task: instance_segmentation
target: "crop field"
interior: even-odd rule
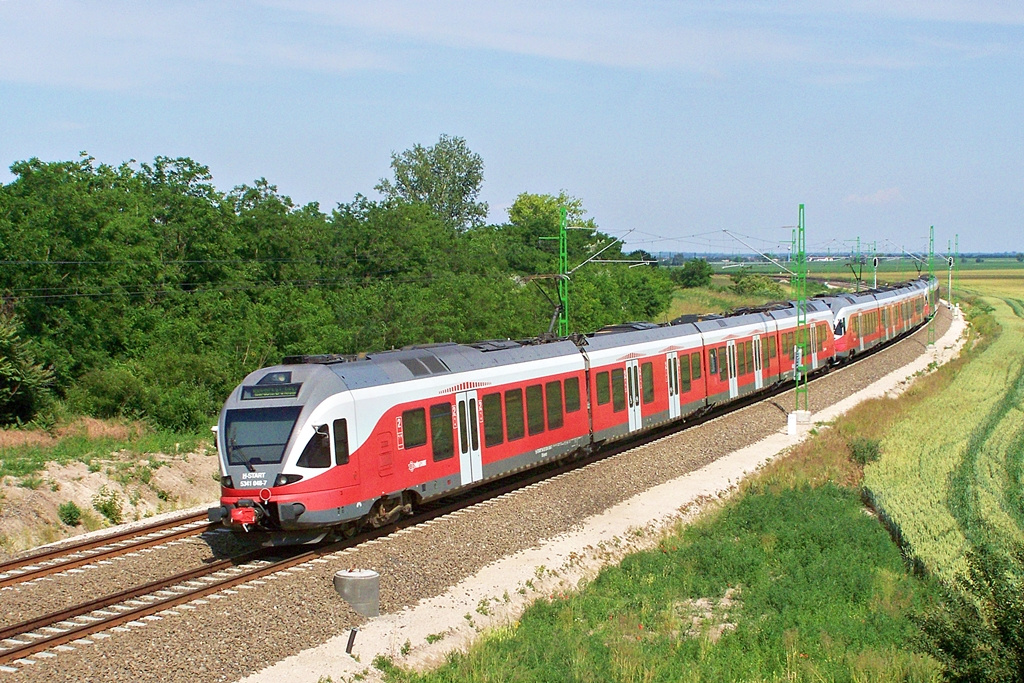
[[[1024,343],[1024,270],[1002,268],[961,271],[961,287],[971,298],[975,331],[971,350],[947,390],[931,397],[892,428],[882,441],[882,458],[865,470],[865,486],[879,507],[899,531],[911,554],[927,569],[947,582],[965,570],[965,550],[989,538],[1001,544],[1024,541],[1024,514],[1021,476],[1024,457]]]

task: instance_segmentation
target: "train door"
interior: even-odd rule
[[[817,369],[818,365],[818,330],[817,325],[813,323],[808,323],[809,337],[809,346],[811,358],[810,366],[811,370]]]
[[[752,348],[753,354],[755,389],[759,390],[763,388],[764,384],[762,369],[762,352],[761,339],[760,335],[754,335],[752,341]]]
[[[483,476],[479,430],[479,423],[477,397],[477,391],[459,392],[456,397],[458,430],[458,444],[460,459],[461,480],[463,485],[481,480]]]
[[[668,400],[669,408],[669,419],[677,419],[680,415],[679,369],[677,352],[667,353]]]
[[[727,367],[729,382],[729,393],[730,399],[734,398],[738,396],[737,357],[736,345],[735,341],[727,341]]]
[[[626,376],[629,431],[634,432],[642,428],[642,420],[639,379],[639,362],[636,360],[628,360],[626,363]]]

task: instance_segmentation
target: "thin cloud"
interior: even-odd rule
[[[881,72],[921,68],[950,53],[957,59],[1019,51],[1019,41],[1004,45],[988,36],[955,45],[931,34],[934,22],[1024,26],[1024,7],[1017,2],[936,0],[924,1],[873,0],[772,3],[549,2],[538,0],[480,2],[465,0],[379,0],[372,2],[312,0],[263,0],[259,2],[141,3],[126,0],[0,1],[0,81],[66,86],[103,90],[151,89],[157,92],[189,88],[219,76],[260,78],[269,69],[314,73],[417,70],[434,49],[465,51],[467,62],[477,57],[470,52],[487,52],[613,68],[693,72],[720,78],[745,70],[778,74],[795,69],[797,78],[862,82]],[[917,22],[914,33],[906,31],[906,22]]]
[[[901,201],[903,197],[898,187],[890,187],[892,188],[881,189],[866,195],[851,194],[844,198],[844,203],[858,205],[883,205],[890,204]]]

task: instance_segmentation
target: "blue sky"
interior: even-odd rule
[[[372,1],[70,1],[0,0],[0,182],[10,182],[9,165],[20,159],[67,160],[86,150],[100,162],[147,161],[158,155],[188,156],[209,166],[221,190],[264,177],[300,204],[317,200],[326,211],[360,193],[376,197],[373,186],[390,172],[390,154],[449,135],[461,136],[485,161],[484,199],[497,223],[520,191],[578,196],[602,228],[650,251],[750,250],[723,232],[728,229],[761,250],[789,241],[799,202],[806,204],[808,247],[842,252],[858,237],[886,249],[927,250],[928,226],[935,225],[937,252],[958,234],[961,251],[1024,250],[1024,2],[992,0],[713,2]]]

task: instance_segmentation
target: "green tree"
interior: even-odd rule
[[[20,338],[17,320],[12,316],[0,313],[0,424],[22,423],[33,419],[37,414],[49,401],[49,387],[53,379],[52,369],[36,363],[30,353],[28,343]]]
[[[442,134],[435,145],[427,147],[417,144],[411,149],[400,153],[392,153],[391,167],[394,172],[394,182],[383,178],[375,189],[382,193],[386,199],[425,203],[444,221],[454,229],[463,230],[481,225],[485,222],[488,210],[487,203],[477,201],[483,180],[483,160],[479,155],[471,151],[463,138]]]
[[[713,272],[712,266],[704,259],[695,259],[687,260],[681,267],[671,269],[670,274],[672,281],[683,288],[705,287],[710,285]]]

